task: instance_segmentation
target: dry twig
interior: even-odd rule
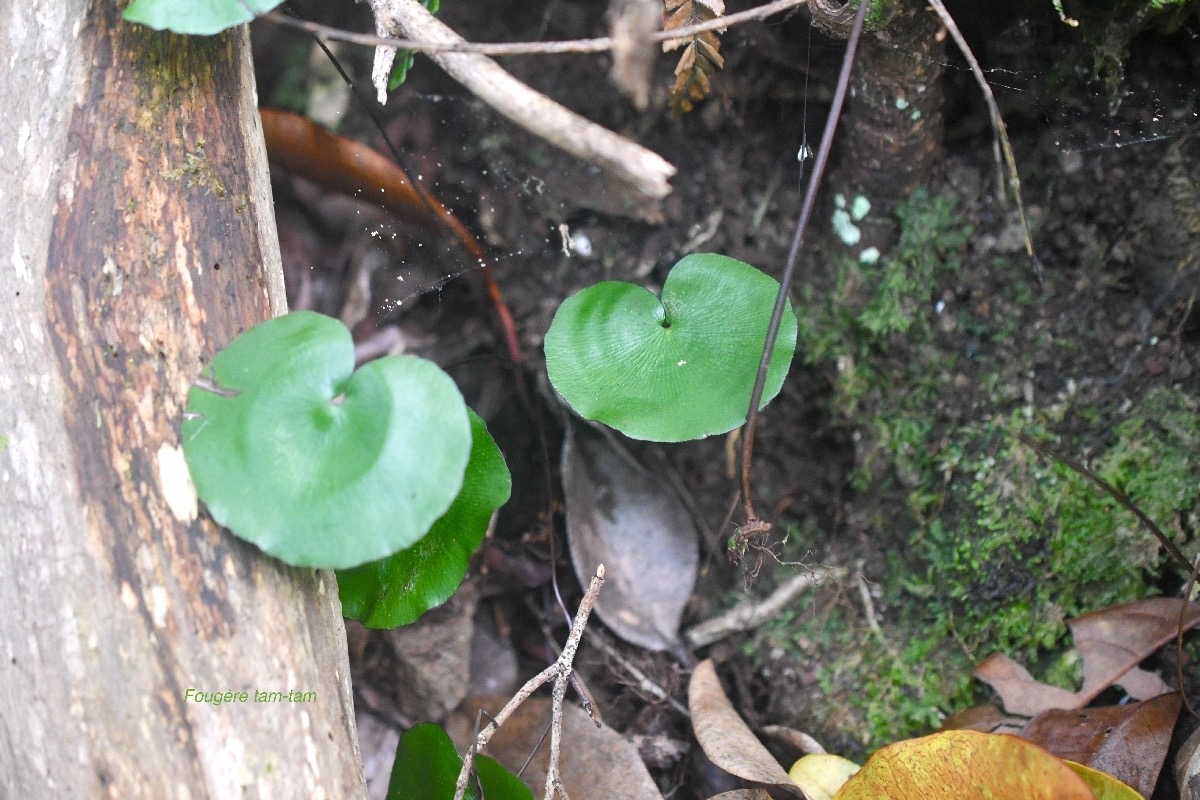
[[[648,695],[656,702],[665,702],[685,717],[690,718],[690,713],[686,707],[672,696],[666,689],[652,679],[626,658],[606,639],[598,634],[592,634],[591,643],[606,654],[611,659],[624,670],[636,681],[635,686],[638,690]]]
[[[562,788],[558,770],[561,742],[562,717],[566,688],[573,670],[573,661],[593,606],[604,581],[605,570],[603,564],[599,565],[586,593],[581,601],[567,641],[559,658],[552,664],[527,682],[492,720],[481,730],[472,746],[466,751],[456,786],[455,800],[463,800],[476,753],[484,748],[499,728],[533,692],[553,678],[551,745],[550,761],[547,771],[545,800],[551,800],[556,791],[565,800],[569,800]]]
[[[771,530],[771,524],[761,519],[755,510],[751,488],[752,459],[758,416],[767,375],[783,315],[789,299],[789,292],[804,240],[804,235],[815,206],[817,194],[832,148],[841,110],[848,92],[850,76],[864,24],[868,3],[860,2],[849,35],[832,103],[820,144],[816,155],[780,283],[780,287],[769,324],[744,427],[741,455],[741,497],[746,521],[742,530],[753,537]]]
[[[648,197],[661,198],[670,192],[669,180],[676,172],[675,168],[660,156],[636,143],[585,119],[517,80],[489,58],[480,54],[438,52],[430,55],[446,72],[503,115],[538,136],[583,160],[593,163],[622,178]],[[425,43],[456,44],[465,42],[459,35],[439,21],[416,0],[370,0],[378,30],[387,33],[402,32]],[[386,99],[386,83],[395,53],[394,47],[380,47],[376,53],[373,79],[382,99]]]
[[[464,41],[432,41],[357,33],[295,18],[273,11],[261,17],[274,23],[306,31],[327,39],[366,46],[413,50],[428,53],[473,53],[483,55],[534,55],[607,52],[618,45],[613,36],[574,40],[504,43],[479,43]],[[760,6],[668,32],[660,31],[647,37],[653,42],[662,42],[683,36],[693,36],[707,31],[730,27],[764,18],[806,4],[807,0],[775,0]]]
[[[756,628],[773,618],[802,591],[826,578],[842,578],[845,574],[845,569],[827,569],[818,571],[807,571],[794,576],[779,586],[772,594],[762,601],[748,601],[691,628],[685,635],[692,647],[702,647],[734,633]]]

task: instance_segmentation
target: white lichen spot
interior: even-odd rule
[[[897,97],[895,101],[895,106],[897,109],[902,111],[909,107],[909,102],[903,97]]]
[[[868,265],[875,264],[879,259],[881,254],[878,248],[874,247],[868,247],[861,252],[859,256],[859,262]]]
[[[26,148],[31,138],[32,134],[31,126],[28,121],[23,121],[18,129],[17,150],[18,156],[24,157]]]
[[[835,233],[842,242],[847,246],[851,247],[857,244],[861,238],[861,232],[859,228],[853,224],[849,213],[843,208],[837,208],[832,215],[832,226]]]
[[[911,115],[911,120],[915,122],[920,119],[921,115],[921,111],[918,109],[914,109]]]
[[[681,360],[677,362],[677,366],[681,367],[685,365],[686,365],[687,361],[685,360]]]
[[[852,219],[856,222],[863,220],[867,215],[871,208],[871,203],[864,195],[859,195],[854,198],[850,208],[850,214]]]
[[[122,603],[128,610],[132,611],[136,609],[138,604],[136,595],[131,585],[127,582],[122,582],[120,593]]]
[[[196,491],[181,448],[174,447],[164,444],[159,449],[157,455],[159,485],[165,500],[175,518],[187,524],[196,519],[198,512],[198,503]]]
[[[15,270],[18,277],[26,281],[32,280],[32,274],[25,261],[21,255],[18,242],[14,239],[13,246],[13,252],[11,262]]]
[[[571,235],[570,242],[570,246],[573,251],[582,257],[590,257],[594,252],[592,243],[590,239],[585,233],[577,231]]]
[[[119,270],[114,259],[110,256],[106,256],[104,263],[101,269],[102,274],[106,276],[111,282],[111,289],[113,298],[120,295],[123,290],[123,272]]]
[[[168,596],[165,587],[156,585],[150,588],[150,607],[152,619],[155,627],[162,628],[166,627],[166,621],[169,605]]]
[[[835,206],[839,209],[846,209],[846,200],[844,195],[840,193],[835,194],[834,200]]]
[[[307,777],[311,786],[315,791],[316,782],[320,780],[321,770],[315,742],[310,732],[311,728],[311,720],[307,711],[301,711],[302,730],[305,730],[304,743],[307,764],[309,771]]]

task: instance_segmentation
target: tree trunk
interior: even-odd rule
[[[871,203],[868,217],[852,221],[862,237],[846,243],[855,256],[872,247],[885,252],[892,246],[896,227],[892,216],[896,208],[915,188],[927,182],[938,157],[943,133],[943,96],[940,80],[945,60],[944,32],[939,33],[941,22],[924,0],[894,0],[881,4],[887,13],[883,29],[865,33],[861,39],[842,126],[839,131],[841,152],[827,184],[827,195],[840,194],[848,210],[858,196]],[[815,24],[829,34],[846,38],[858,4],[834,0],[814,0],[809,4]]]
[[[176,37],[125,24],[112,0],[3,3],[0,17],[7,69],[0,81],[0,253],[0,578],[0,797],[222,797],[337,798],[363,796],[343,629],[332,574],[288,568],[227,534],[198,510],[178,443],[188,385],[222,345],[248,326],[285,310],[281,272],[245,28],[214,38]],[[196,702],[191,691],[239,693],[222,703]],[[282,692],[265,703],[254,692]]]

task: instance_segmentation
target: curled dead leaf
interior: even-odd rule
[[[1020,664],[1002,653],[995,653],[977,666],[973,673],[976,678],[989,684],[999,695],[1006,711],[1025,716],[1034,716],[1043,711],[1056,708],[1076,708],[1082,705],[1077,694],[1063,688],[1039,682]]]
[[[695,735],[705,753],[714,764],[729,773],[745,780],[761,784],[775,792],[804,800],[804,794],[752,732],[733,707],[721,686],[711,659],[707,659],[695,667],[689,686],[688,701]]]

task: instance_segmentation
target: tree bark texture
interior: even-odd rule
[[[938,156],[943,134],[943,95],[940,79],[945,59],[945,34],[936,15],[923,0],[898,0],[885,4],[887,15],[883,28],[862,35],[845,112],[839,131],[840,155],[829,181],[830,196],[841,192],[848,205],[856,195],[866,197],[871,205],[870,215],[858,224],[863,236],[852,248],[856,255],[871,246],[886,251],[896,230],[891,217],[895,209],[917,186],[927,182]],[[844,37],[857,5],[850,3],[838,5],[830,0],[816,0],[810,5],[815,23],[824,31]]]
[[[180,449],[179,429],[189,384],[220,347],[250,325],[286,310],[245,28],[212,38],[177,37],[126,24],[112,0],[21,0],[0,7],[5,72],[0,87],[0,423],[0,797],[206,798],[211,797],[338,798],[364,796],[342,625],[333,574],[289,568],[263,555],[200,515]],[[219,704],[189,700],[189,691],[248,693]],[[276,702],[254,702],[254,692],[311,693]]]

